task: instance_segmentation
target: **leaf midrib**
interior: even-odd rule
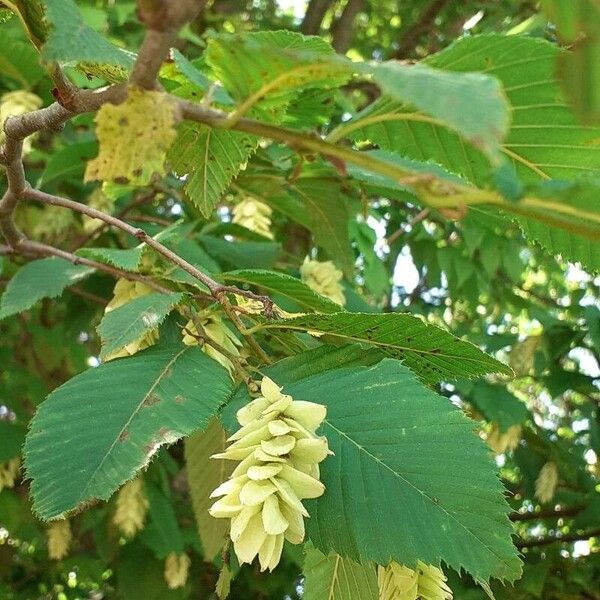
[[[78,505],[88,497],[88,490],[91,484],[95,479],[107,459],[111,454],[115,446],[124,432],[129,426],[142,407],[144,403],[153,392],[165,376],[169,371],[171,367],[189,348],[182,349],[174,356],[170,359],[152,384],[150,388],[137,405],[128,419],[114,439],[109,448],[105,453],[83,488],[77,500]]]
[[[396,344],[369,339],[348,334],[343,334],[333,331],[325,330],[316,326],[309,326],[303,327],[285,323],[273,324],[266,323],[258,326],[261,329],[289,329],[306,332],[308,330],[331,336],[369,344],[375,346],[411,352],[424,355],[431,355],[435,357],[444,357],[457,360],[470,361],[475,364],[485,365],[490,363],[479,359],[471,357],[431,351],[423,349],[417,349],[413,347],[407,347]],[[495,361],[494,357],[489,357],[489,361]],[[464,340],[458,339],[465,344],[469,344]],[[498,369],[503,363],[498,363]],[[487,355],[481,351],[486,358]],[[499,370],[496,372],[504,372]]]
[[[510,570],[510,564],[505,560],[490,546],[486,545],[484,541],[478,538],[476,534],[463,524],[451,513],[438,503],[424,491],[420,489],[377,457],[370,452],[347,434],[333,425],[330,420],[326,418],[323,422],[341,437],[346,439],[350,443],[356,447],[360,453],[360,451],[364,452],[367,456],[387,470],[425,498],[430,501],[433,507],[439,509],[480,544],[484,548],[487,550],[501,562]]]

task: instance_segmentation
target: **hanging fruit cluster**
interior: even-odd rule
[[[316,498],[324,493],[325,487],[319,480],[319,464],[329,453],[327,440],[314,434],[326,417],[326,408],[319,404],[295,400],[290,396],[281,393],[281,388],[265,376],[261,383],[261,395],[237,412],[237,419],[242,427],[228,441],[232,442],[225,452],[212,456],[216,458],[241,461],[230,477],[213,492],[211,497],[220,497],[208,511],[214,517],[231,519],[230,534],[239,563],[250,563],[258,554],[261,570],[273,570],[279,562],[285,538],[292,544],[300,544],[305,537],[304,518],[310,516],[301,501],[307,498]]]

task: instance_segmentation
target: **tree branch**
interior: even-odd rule
[[[548,509],[531,512],[526,512],[522,513],[518,512],[511,513],[509,516],[510,520],[514,522],[518,522],[532,520],[544,519],[548,518],[557,519],[565,517],[569,517],[577,515],[585,509],[587,505],[575,505],[575,506],[558,509]]]
[[[343,54],[348,50],[352,41],[354,31],[353,26],[355,18],[362,9],[364,4],[364,0],[348,0],[341,15],[334,23],[331,28],[332,40],[332,45],[336,52]]]
[[[206,0],[138,0],[138,18],[146,25],[147,30],[132,71],[129,82],[147,90],[156,87],[158,74],[162,64],[169,52],[177,37],[179,29],[187,22],[192,20],[206,2]]]
[[[402,59],[409,57],[416,47],[421,37],[431,26],[437,16],[449,2],[449,0],[433,0],[425,9],[421,15],[409,28],[404,35],[398,47],[393,54],[393,58]]]
[[[77,265],[79,264],[91,267],[99,271],[104,272],[116,278],[123,278],[133,281],[138,281],[161,293],[170,293],[173,291],[156,283],[150,278],[82,257],[55,247],[33,241],[23,239],[20,243],[18,249],[9,248],[8,254],[18,254],[30,258],[50,257],[53,256],[61,258]]]
[[[60,206],[102,221],[123,231],[152,248],[170,262],[180,267],[193,277],[202,283],[215,297],[225,291],[231,291],[195,267],[190,263],[150,236],[143,230],[133,226],[118,218],[81,203],[49,194],[27,186],[21,194],[23,198],[55,206]],[[247,295],[244,290],[239,290],[240,295]],[[266,304],[271,304],[269,299]]]
[[[310,0],[304,18],[300,27],[301,32],[306,35],[315,35],[319,33],[321,25],[327,11],[334,2],[334,0]]]
[[[593,528],[595,529],[590,529],[581,533],[570,534],[562,536],[550,536],[533,539],[523,540],[523,539],[515,541],[515,546],[520,549],[549,545],[555,543],[565,543],[588,540],[591,538],[600,536],[600,528]]]

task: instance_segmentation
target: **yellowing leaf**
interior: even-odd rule
[[[164,173],[165,154],[175,137],[173,107],[164,93],[130,88],[126,100],[119,105],[105,104],[98,112],[95,119],[97,136],[99,141],[99,155],[88,163],[85,175],[85,181],[97,180],[142,185],[147,184],[153,172]]]
[[[211,492],[218,484],[227,479],[233,469],[233,464],[228,461],[212,461],[208,458],[216,452],[220,452],[225,449],[227,436],[218,419],[212,419],[205,430],[197,432],[185,440],[185,450],[186,466],[191,498],[204,553],[205,560],[211,561],[222,548],[225,543],[229,524],[225,521],[213,518],[209,515],[208,510],[213,501],[209,498]]]

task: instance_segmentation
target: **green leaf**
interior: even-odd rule
[[[208,218],[235,176],[239,173],[242,166],[254,152],[258,144],[258,139],[247,134],[223,129],[219,130],[204,125],[193,123],[183,123],[178,128],[178,135],[168,155],[171,166],[178,175],[187,177],[184,188],[188,197],[204,216]]]
[[[172,48],[171,53],[175,66],[182,75],[191,83],[196,87],[201,89],[204,93],[210,92],[212,100],[218,104],[225,105],[229,105],[233,104],[233,100],[222,87],[209,80],[201,71],[180,52],[176,48]]]
[[[468,341],[462,340],[435,326],[428,324],[418,317],[408,314],[397,313],[377,314],[355,313],[339,313],[326,315],[317,314],[296,317],[284,320],[263,323],[256,327],[262,330],[273,329],[281,329],[293,331],[309,331],[325,334],[321,341],[349,342],[370,345],[379,349],[388,356],[402,360],[404,364],[416,372],[424,381],[433,382],[448,378],[467,377],[474,377],[488,373],[498,373],[511,374],[511,369],[502,363],[488,355]]]
[[[63,259],[53,257],[34,261],[22,266],[9,282],[4,293],[0,299],[0,319],[27,310],[43,298],[54,298],[60,296],[65,288],[75,284],[95,271],[91,267],[80,265],[75,265]]]
[[[312,168],[290,184],[280,172],[272,172],[243,174],[236,183],[243,190],[256,198],[269,204],[274,210],[282,213],[313,232],[316,244],[323,248],[327,253],[344,271],[347,276],[351,278],[353,271],[353,256],[348,233],[349,203],[344,181],[337,176],[334,171],[321,165]]]
[[[481,413],[482,413],[486,420],[498,423],[500,431],[505,432],[510,426],[521,424],[528,418],[529,412],[526,405],[520,400],[508,391],[504,386],[491,384],[482,381],[474,383],[468,398]]]
[[[101,357],[104,358],[143,336],[147,332],[157,328],[173,308],[184,296],[180,293],[169,294],[157,293],[152,293],[134,299],[119,307],[106,313],[96,329],[101,339]]]
[[[50,155],[45,168],[38,182],[38,187],[43,187],[58,179],[61,180],[71,177],[80,177],[83,175],[87,161],[97,154],[97,143],[93,141],[82,142],[66,145]]]
[[[493,158],[497,158],[499,147],[509,127],[509,107],[506,101],[501,87],[496,79],[480,73],[463,73],[459,74],[432,68],[426,64],[408,66],[393,61],[380,64],[365,66],[360,69],[365,75],[372,72],[373,78],[385,96],[399,100],[407,105],[435,118],[438,122],[426,121],[431,126],[443,126],[456,132],[477,148]],[[469,109],[463,110],[467,104]]]
[[[26,427],[22,424],[13,422],[6,420],[0,420],[0,464],[20,455],[22,445],[25,439]]]
[[[157,346],[129,358],[112,361],[81,373],[57,389],[40,406],[31,423],[25,446],[25,464],[31,483],[34,511],[43,519],[58,518],[94,499],[106,500],[125,481],[129,479],[146,464],[161,445],[171,443],[197,429],[203,428],[231,394],[232,383],[226,371],[217,363],[193,347]]]
[[[134,272],[138,271],[140,261],[145,247],[141,245],[136,247],[128,249],[110,248],[98,248],[96,247],[82,248],[76,251],[76,255],[109,264],[121,269]]]
[[[304,584],[303,600],[379,600],[379,595],[375,565],[363,565],[335,554],[324,555],[311,544],[307,544],[305,561],[303,566]]]
[[[45,76],[45,72],[40,65],[37,53],[31,44],[22,40],[17,40],[11,35],[2,35],[0,38],[0,74],[18,81],[20,86],[24,89],[30,89],[36,84]]]
[[[142,541],[152,549],[157,558],[163,559],[172,552],[179,554],[184,552],[184,545],[182,533],[178,523],[172,499],[167,497],[162,491],[152,484],[146,484],[145,489],[149,504],[148,512],[149,520],[141,535]]]
[[[225,600],[229,597],[231,582],[233,575],[230,568],[226,563],[221,567],[215,588],[215,592],[219,600]]]
[[[325,553],[332,551],[354,560],[371,560],[383,565],[392,560],[413,567],[418,559],[430,564],[438,564],[442,560],[456,570],[465,569],[478,580],[486,581],[491,577],[513,580],[520,575],[520,562],[511,541],[512,528],[507,517],[508,507],[502,495],[502,488],[485,445],[473,431],[472,422],[458,409],[417,382],[410,372],[396,361],[386,359],[374,367],[334,370],[286,386],[284,378],[276,380],[291,396],[318,403],[327,400],[327,418],[318,432],[326,436],[333,453],[321,464],[321,478],[327,489],[320,499],[305,502],[311,517],[307,521],[308,536],[319,550]]]
[[[209,423],[205,430],[197,432],[185,440],[185,455],[187,479],[199,536],[201,541],[205,560],[211,561],[224,546],[229,529],[229,524],[226,520],[213,518],[208,514],[208,509],[214,501],[209,497],[213,490],[229,477],[233,469],[233,464],[228,461],[209,460],[212,455],[224,451],[227,435],[216,416]]]
[[[539,38],[496,35],[487,35],[462,38],[443,51],[427,58],[426,63],[432,67],[458,72],[479,71],[499,78],[512,107],[512,121],[510,130],[502,146],[502,151],[512,162],[520,179],[526,182],[537,181],[541,178],[567,178],[591,171],[598,171],[598,148],[596,142],[600,130],[579,125],[561,94],[554,75],[555,61],[562,51],[554,45]],[[382,148],[412,159],[433,161],[481,186],[485,184],[490,169],[481,155],[464,145],[460,137],[442,127],[408,118],[410,110],[389,97],[382,97],[349,122],[353,126],[352,136],[356,141],[371,140]]]
[[[571,47],[572,51],[561,55],[558,61],[558,72],[565,95],[569,98],[580,117],[587,122],[600,123],[600,7],[592,0],[576,0],[566,3],[555,0],[543,0],[542,6],[557,26],[559,36],[564,43]]]
[[[339,180],[330,175],[302,177],[296,180],[290,189],[301,198],[305,209],[310,218],[310,228],[314,233],[316,243],[327,251],[329,255],[343,270],[347,277],[352,277],[354,267],[352,251],[349,238],[348,227],[349,211],[346,198],[341,188]]]
[[[255,269],[239,270],[224,273],[219,277],[227,283],[236,284],[248,284],[261,288],[268,294],[275,294],[285,297],[303,309],[325,313],[339,312],[340,306],[315,292],[308,286],[300,280],[289,275],[273,271]]]
[[[528,186],[527,197],[516,208],[521,210],[524,216],[517,219],[526,236],[536,241],[543,247],[553,253],[562,255],[567,260],[579,261],[590,271],[600,273],[600,195],[600,179],[583,178],[572,182],[562,181],[545,181],[538,184]],[[530,202],[536,203],[533,207]]]
[[[235,184],[246,193],[268,204],[275,210],[283,214],[297,223],[308,229],[311,225],[311,217],[307,212],[304,205],[299,196],[289,193],[288,189],[289,185],[282,171],[274,169],[257,169],[255,164],[251,164],[245,173],[241,173]]]
[[[271,267],[281,253],[281,245],[275,242],[256,242],[252,241],[242,242],[238,241],[234,242],[215,237],[208,235],[202,235],[198,238],[208,253],[220,262],[236,267],[243,268],[267,268]]]
[[[426,63],[432,67],[454,71],[480,71],[499,78],[512,107],[512,124],[501,151],[513,167],[519,179],[527,183],[538,182],[542,179],[568,179],[600,172],[598,139],[600,135],[600,128],[586,127],[578,123],[571,108],[565,100],[556,80],[555,63],[566,52],[539,38],[512,36],[486,35],[463,38],[441,52],[426,59]],[[482,156],[464,144],[461,138],[445,128],[411,119],[409,109],[389,97],[382,97],[350,121],[345,130],[357,141],[371,140],[382,148],[413,159],[434,162],[482,187],[487,185],[489,168]],[[565,231],[538,221],[534,218],[522,217],[519,222],[527,236],[541,243],[546,249],[567,259],[581,262],[589,269],[600,270],[600,257],[597,244],[578,234],[575,227]]]
[[[358,73],[373,80],[386,94],[433,118],[437,125],[442,124],[457,132],[491,157],[497,157],[500,142],[508,129],[509,119],[508,105],[496,79],[478,73],[456,74],[433,69],[426,65],[407,66],[396,61],[377,64],[353,62],[336,54],[318,38],[307,38],[287,32],[263,32],[251,34],[214,36],[208,43],[207,62],[235,99],[242,102],[243,112],[252,107],[277,116],[277,108],[286,105],[297,92],[312,88],[339,86],[352,75]],[[468,111],[463,110],[465,105],[470,106]]]
[[[42,50],[42,60],[47,63],[55,61],[62,64],[73,63],[107,64],[120,67],[124,75],[133,63],[133,55],[118,48],[110,43],[83,22],[81,14],[77,6],[73,0],[43,0],[46,7],[46,19],[51,26],[45,43]]]
[[[335,87],[342,84],[349,76],[346,68],[330,60],[336,58],[332,48],[322,38],[308,37],[289,31],[264,31],[237,35],[223,34],[213,36],[209,39],[206,54],[207,65],[211,66],[217,78],[236,100],[240,101],[254,95],[264,99],[260,107],[262,118],[278,121],[283,115],[281,109],[294,99],[297,93],[307,89]]]

